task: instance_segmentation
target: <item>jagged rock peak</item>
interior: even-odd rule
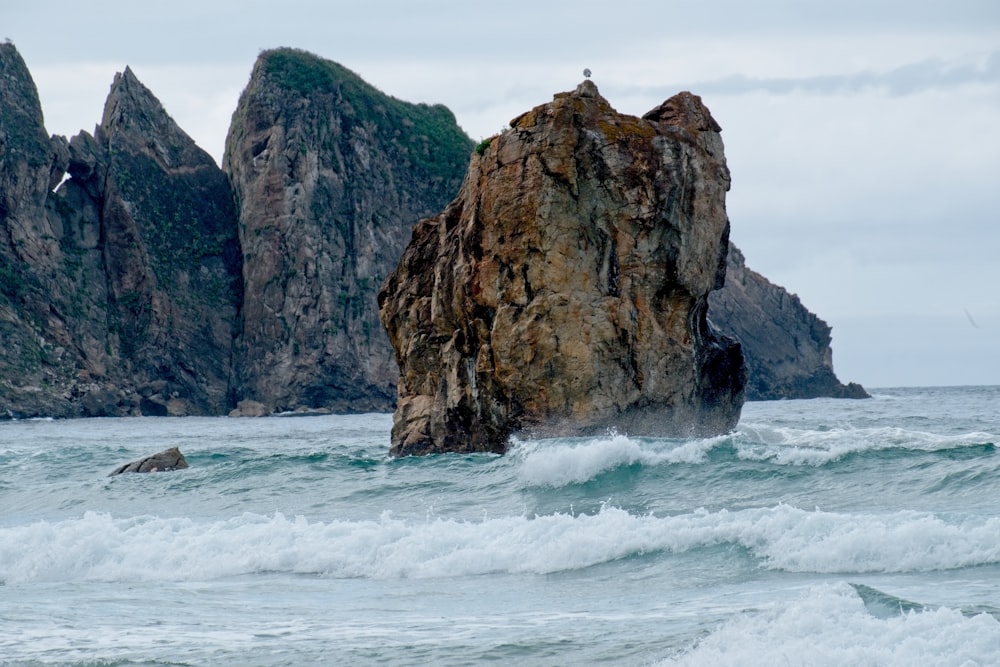
[[[115,137],[126,136],[145,152],[154,157],[165,167],[170,168],[183,164],[216,164],[210,155],[196,145],[193,139],[181,129],[165,109],[158,98],[138,79],[130,67],[126,66],[123,72],[116,73],[105,104],[100,128],[113,142]]]
[[[690,131],[704,131],[721,132],[722,128],[712,116],[710,112],[703,103],[700,96],[695,95],[687,91],[683,91],[670,98],[654,109],[644,114],[642,118],[655,122],[684,127]]]
[[[64,137],[49,137],[46,131],[37,89],[25,63],[13,43],[0,43],[0,232],[0,277],[4,277],[3,283],[19,282],[25,271],[6,264],[10,261],[48,262],[59,253],[55,239],[59,237],[59,229],[52,229],[45,217],[44,208],[47,195],[61,180],[69,159],[67,143]]]
[[[301,115],[306,99],[321,105],[335,104],[333,116],[343,132],[349,133],[358,128],[379,136],[380,140],[394,145],[397,153],[393,158],[403,162],[404,168],[422,170],[425,176],[437,180],[453,181],[455,172],[464,172],[472,142],[458,127],[454,114],[443,104],[410,103],[386,94],[343,65],[300,49],[281,47],[262,51],[255,63],[250,81],[244,93],[251,96],[273,118]],[[242,127],[242,113],[238,107],[230,135],[250,129]],[[458,188],[457,182],[450,195]],[[227,136],[227,160],[229,155]]]
[[[10,161],[25,160],[33,167],[47,162],[51,152],[50,140],[45,130],[44,119],[36,85],[23,59],[12,42],[0,43],[0,118],[0,159]]]
[[[494,138],[473,159],[459,196],[438,216],[419,223],[397,269],[387,279],[379,295],[381,315],[402,370],[390,452],[400,455],[450,451],[504,451],[509,434],[523,430],[535,435],[582,435],[615,427],[632,434],[683,435],[726,432],[737,423],[743,399],[744,369],[738,342],[717,335],[706,320],[707,294],[723,283],[729,226],[724,204],[729,179],[717,126],[696,96],[676,95],[646,120],[617,113],[589,80],[574,89],[511,120],[511,129]]]

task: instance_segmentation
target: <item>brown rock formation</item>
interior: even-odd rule
[[[113,476],[125,473],[143,473],[172,471],[189,467],[184,456],[176,446],[158,453],[121,466],[112,471],[108,476]]]
[[[473,146],[445,107],[407,104],[378,92],[344,67],[298,50],[280,49],[261,53],[234,115],[224,162],[239,204],[241,242],[244,255],[245,302],[234,386],[235,398],[259,401],[271,412],[322,407],[340,410],[390,410],[394,403],[397,372],[387,340],[377,320],[376,289],[397,261],[416,221],[441,209],[456,192]]]
[[[576,89],[517,118],[473,160],[459,196],[437,217],[419,222],[399,264],[379,293],[380,312],[401,369],[391,448],[394,456],[447,451],[504,451],[509,433],[525,429],[538,435],[581,434],[617,427],[632,434],[682,435],[719,433],[735,427],[743,400],[744,369],[738,342],[718,336],[706,322],[707,294],[723,284],[729,224],[724,207],[729,178],[718,126],[698,97],[682,92],[640,119],[616,113],[587,80]]]
[[[722,331],[737,338],[741,342],[747,365],[747,400],[826,397],[843,398],[868,398],[868,393],[857,383],[840,383],[833,369],[830,326],[806,308],[797,297],[746,266],[743,254],[732,244],[728,252],[726,284],[710,296],[709,318]]]

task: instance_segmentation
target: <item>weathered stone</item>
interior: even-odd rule
[[[722,331],[736,338],[741,342],[748,369],[747,400],[760,400],[825,397],[844,398],[868,398],[867,392],[857,383],[842,384],[834,373],[831,344],[831,329],[828,324],[807,309],[799,298],[747,267],[742,253],[732,244],[728,254],[726,284],[710,296],[709,319]]]
[[[503,451],[510,433],[525,430],[537,435],[579,435],[615,427],[633,434],[682,435],[722,433],[736,426],[743,400],[744,369],[738,342],[719,336],[706,321],[707,295],[724,281],[729,222],[724,207],[729,178],[717,125],[698,97],[682,92],[642,119],[616,113],[589,80],[517,118],[471,164],[460,194],[439,216],[419,222],[397,268],[387,279],[379,295],[381,315],[401,369],[390,451],[395,455],[451,451]]]
[[[211,157],[192,142],[128,68],[116,76],[94,135],[84,132],[70,139],[46,136],[34,83],[12,44],[0,45],[0,291],[0,409],[21,416],[116,416],[136,412],[134,400],[121,398],[152,382],[169,380],[170,389],[158,406],[145,406],[157,414],[166,406],[168,414],[221,414],[231,406],[228,390],[236,319],[242,291],[236,215],[228,180]],[[67,171],[71,176],[53,192]]]
[[[397,373],[390,347],[377,319],[376,290],[398,259],[416,221],[441,209],[457,191],[473,145],[446,107],[409,104],[382,94],[340,65],[294,49],[277,49],[261,53],[232,120],[223,166],[230,177],[239,206],[245,285],[242,331],[237,343],[233,392],[237,400],[250,398],[266,405],[269,411],[327,408],[352,411],[391,410],[394,403]]]
[[[108,334],[112,355],[128,360],[130,381],[141,384],[169,380],[171,393],[164,395],[164,405],[177,398],[167,414],[218,414],[228,410],[231,350],[241,293],[241,262],[236,230],[236,213],[227,179],[211,157],[176,125],[149,90],[127,69],[115,77],[96,139],[105,150],[103,196],[100,202],[110,313],[115,325]]]
[[[143,416],[147,416],[164,417],[169,416],[169,408],[165,399],[158,395],[154,395],[148,397],[142,396],[139,404],[140,411]]]
[[[125,473],[143,473],[173,471],[190,467],[178,447],[173,447],[140,460],[125,464],[112,471],[108,476],[113,476]]]
[[[74,303],[65,297],[72,287],[65,268],[64,233],[61,221],[49,208],[50,184],[65,165],[64,139],[49,137],[45,131],[37,90],[26,66],[12,43],[0,43],[0,342],[0,412],[17,417],[46,416],[72,416],[79,412],[62,397],[75,373],[76,346],[64,319]]]
[[[92,417],[100,417],[115,416],[121,414],[120,410],[121,402],[118,392],[108,389],[95,388],[95,389],[86,393],[79,401],[83,411],[83,416]]]

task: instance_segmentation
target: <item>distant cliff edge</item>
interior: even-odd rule
[[[25,65],[11,44],[0,45],[0,216],[0,326],[4,340],[0,357],[0,414],[67,416],[217,414],[227,409],[231,344],[241,298],[240,259],[234,206],[227,180],[214,161],[177,127],[153,96],[128,69],[116,76],[94,135],[82,132],[71,140],[46,136],[36,90]]]
[[[733,245],[729,247],[725,286],[709,296],[709,319],[723,331],[741,341],[748,368],[747,400],[762,400],[828,397],[857,399],[870,397],[858,383],[842,384],[836,375],[833,366],[830,326],[806,308],[797,297],[746,266],[743,253]]]

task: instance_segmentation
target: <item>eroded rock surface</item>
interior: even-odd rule
[[[378,322],[376,292],[384,277],[395,266],[416,221],[443,208],[458,190],[472,146],[446,107],[406,103],[384,95],[338,64],[292,48],[262,52],[234,115],[223,165],[231,179],[240,210],[240,237],[244,255],[245,300],[242,331],[236,348],[235,398],[259,401],[270,411],[324,408],[357,411],[393,409],[397,372],[388,341]]]
[[[416,220],[442,210],[458,190],[473,147],[444,107],[407,104],[381,93],[335,63],[289,48],[262,53],[232,123],[225,165],[239,198],[239,220],[229,179],[174,122],[129,68],[115,77],[100,125],[71,139],[47,135],[35,85],[13,43],[0,44],[0,372],[0,417],[222,414],[266,414],[284,412],[389,410],[395,405],[397,371],[391,346],[377,318],[376,289],[397,263]],[[709,318],[722,332],[741,338],[748,364],[747,398],[791,398],[864,395],[858,385],[841,385],[831,370],[829,328],[788,293],[747,268],[736,250],[730,251],[727,286],[712,294]],[[541,168],[579,191],[565,145],[554,149]],[[596,129],[614,144],[626,136],[609,121]],[[486,153],[504,145],[505,155],[473,159],[508,160],[513,144],[501,136]],[[665,106],[656,113],[662,126],[682,112]],[[695,127],[714,127],[710,117],[691,108]],[[540,216],[561,200],[537,203]],[[622,269],[611,264],[600,279]],[[568,266],[572,257],[547,259]],[[587,234],[600,241],[608,231]]]
[[[235,334],[241,294],[241,258],[236,231],[236,213],[227,179],[213,159],[177,126],[150,91],[127,68],[114,79],[102,119],[93,137],[82,132],[70,142],[70,179],[58,194],[62,201],[82,202],[79,207],[64,205],[66,211],[95,211],[99,228],[108,328],[105,349],[116,372],[139,396],[139,413],[153,415],[217,414],[227,410],[232,341]],[[66,224],[78,244],[87,244],[87,234],[76,234],[77,227],[86,231],[88,224]]]
[[[92,134],[83,131],[68,142],[63,137],[46,137],[35,85],[14,46],[0,44],[0,335],[0,414],[7,416],[111,416],[135,414],[212,414],[227,409],[231,345],[240,295],[240,254],[236,241],[236,217],[227,180],[213,159],[180,130],[158,102],[129,69],[116,76],[107,99],[103,119]]]
[[[109,476],[119,475],[125,473],[143,473],[172,471],[189,467],[185,458],[176,446],[158,453],[133,462],[122,465],[111,472]]]
[[[723,284],[729,227],[724,200],[730,181],[718,125],[696,95],[681,92],[641,119],[616,113],[589,80],[516,119],[472,161],[459,196],[440,214],[418,224],[399,264],[379,293],[380,313],[401,370],[390,451],[395,455],[453,451],[504,451],[510,433],[523,430],[538,435],[576,435],[616,427],[631,434],[684,435],[722,433],[736,426],[743,400],[745,376],[739,344],[716,333],[706,320],[707,295]]]

